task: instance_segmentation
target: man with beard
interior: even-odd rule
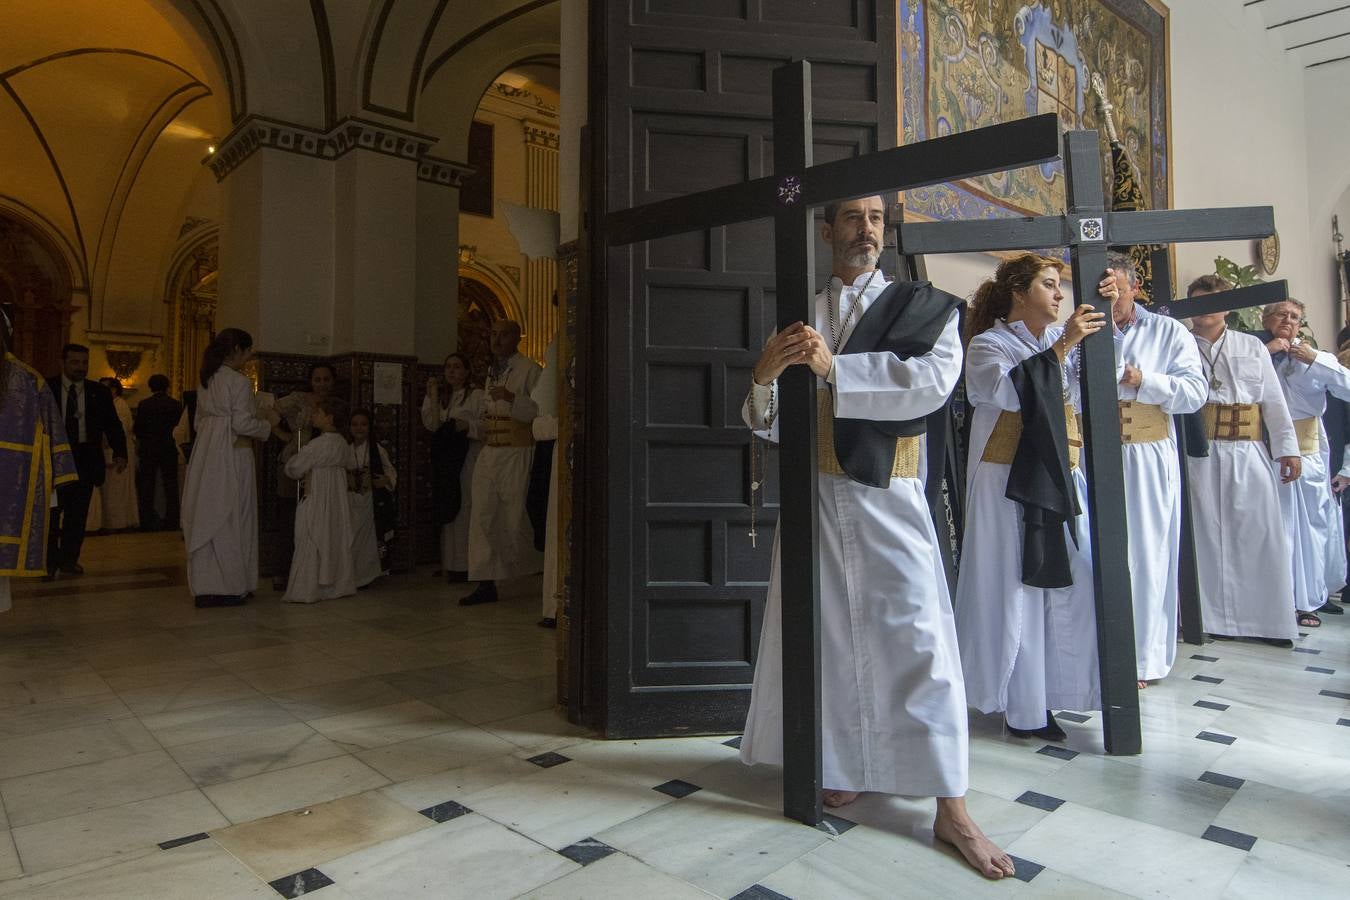
[[[1341,613],[1341,608],[1327,599],[1346,585],[1346,561],[1342,516],[1332,492],[1329,443],[1320,422],[1326,409],[1328,392],[1342,400],[1350,400],[1350,371],[1340,365],[1333,353],[1318,350],[1297,337],[1305,312],[1301,301],[1289,299],[1268,305],[1263,311],[1264,332],[1258,335],[1265,341],[1292,415],[1302,458],[1302,478],[1280,486],[1281,503],[1292,550],[1294,597],[1300,627],[1320,627],[1318,612]]]
[[[789,365],[809,365],[818,387],[823,777],[825,805],[836,808],[852,803],[861,792],[938,797],[934,836],[956,847],[976,870],[992,880],[1014,874],[1013,861],[986,837],[967,813],[968,743],[966,703],[953,616],[943,564],[924,491],[923,429],[925,417],[942,406],[959,378],[962,356],[956,311],[961,301],[926,282],[887,283],[877,266],[885,221],[883,200],[876,196],[827,206],[822,236],[832,249],[833,275],[817,300],[814,322],[796,323],[771,337],[756,365],[742,417],[760,438],[777,441],[776,381]],[[741,755],[746,764],[783,762],[780,540],[776,537],[768,599]]]

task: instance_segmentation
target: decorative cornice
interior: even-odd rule
[[[275,149],[330,161],[340,158],[353,150],[360,149],[414,161],[421,159],[436,141],[430,136],[363,119],[347,118],[327,131],[258,116],[249,116],[238,124],[218,145],[216,151],[205,160],[219,181],[261,149]]]
[[[522,123],[527,145],[536,145],[556,152],[560,147],[560,131],[556,126],[546,123],[525,119]]]
[[[476,171],[474,167],[461,163],[428,155],[424,155],[419,159],[417,176],[419,180],[438,185],[457,188],[461,187],[465,180]]]

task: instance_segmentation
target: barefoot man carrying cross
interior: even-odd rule
[[[777,440],[777,378],[791,365],[807,365],[818,378],[823,779],[825,805],[837,808],[855,801],[860,792],[937,797],[935,837],[954,846],[984,876],[995,879],[1014,874],[1012,859],[987,839],[968,814],[964,799],[968,784],[967,711],[950,598],[924,490],[923,418],[941,407],[957,382],[962,362],[956,299],[924,282],[887,283],[877,267],[885,222],[883,200],[872,197],[826,206],[822,237],[832,250],[832,279],[816,300],[815,322],[796,324],[771,337],[755,367],[743,418],[764,439]],[[783,763],[780,545],[777,541],[748,719],[740,752],[745,763]]]

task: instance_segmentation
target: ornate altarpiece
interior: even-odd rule
[[[72,289],[64,263],[58,253],[48,247],[44,236],[36,232],[25,223],[0,213],[0,302],[10,310],[13,319],[15,355],[45,374],[60,371],[61,349],[68,340],[73,312]]]

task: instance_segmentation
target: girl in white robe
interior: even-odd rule
[[[1078,408],[1077,344],[1104,325],[1105,314],[1081,306],[1063,327],[1054,325],[1063,296],[1059,280],[1063,263],[1031,253],[1001,263],[996,276],[978,291],[968,319],[973,334],[966,352],[966,394],[973,408],[962,555],[955,604],[956,623],[968,704],[984,713],[1003,712],[1009,730],[1016,736],[1063,740],[1067,736],[1054,719],[1053,709],[1094,710],[1101,706],[1086,480],[1082,464],[1071,467],[1070,475],[1081,514],[1067,523],[1064,536],[1073,584],[1060,588],[1036,587],[1023,583],[1023,506],[1006,497],[1012,461],[985,460],[987,446],[1004,412],[1020,416],[1021,402],[1011,374],[1025,359],[1052,349],[1061,361],[1065,404]],[[1114,279],[1108,278],[1101,289],[1109,297],[1115,292]]]
[[[423,427],[434,434],[444,427],[451,428],[467,436],[469,445],[458,475],[460,505],[453,519],[441,525],[440,546],[441,570],[451,582],[462,582],[468,579],[469,532],[471,516],[471,498],[473,475],[477,459],[483,445],[481,424],[484,402],[483,390],[472,386],[469,360],[464,354],[454,353],[447,357],[444,364],[445,385],[433,379],[428,384],[428,392],[420,409]],[[433,459],[433,465],[448,465],[445,460]]]
[[[380,551],[386,536],[378,534],[375,518],[374,490],[395,491],[397,484],[397,473],[384,447],[377,441],[371,442],[371,425],[370,412],[358,409],[351,416],[350,429],[352,440],[349,467],[356,472],[349,496],[351,506],[352,534],[351,554],[355,582],[358,588],[366,587],[385,572]],[[372,448],[378,452],[382,474],[373,474],[371,463]]]
[[[335,427],[333,405],[327,400],[318,400],[312,408],[309,425],[323,433],[309,441],[285,465],[286,474],[301,484],[302,498],[297,506],[295,526],[295,548],[283,601],[309,603],[356,593],[352,555],[352,525],[347,473],[353,462],[350,446]]]
[[[251,356],[253,338],[245,331],[228,327],[217,334],[205,352],[197,395],[196,438],[186,474],[182,507],[182,522],[188,561],[188,582],[198,607],[242,604],[257,587],[258,571],[257,500],[253,441],[266,439],[280,417],[270,409],[265,420],[256,414],[254,392],[249,379],[239,371]]]

